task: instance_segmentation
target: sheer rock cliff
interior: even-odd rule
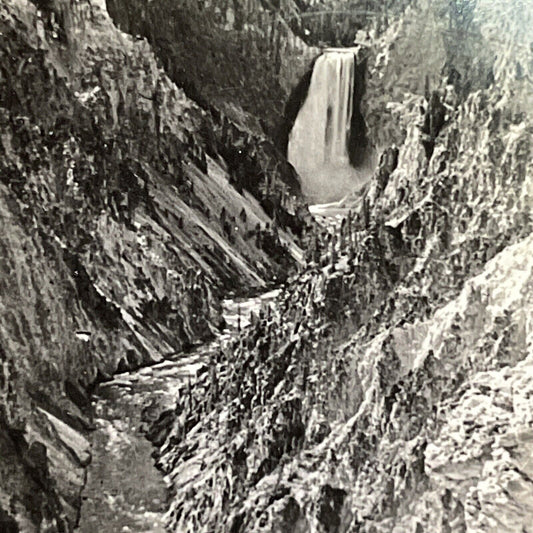
[[[220,135],[237,151],[233,158],[224,154],[225,145],[209,134],[215,129],[210,115],[191,100],[167,77],[148,43],[118,31],[101,2],[33,2],[5,1],[0,7],[0,274],[0,520],[2,531],[71,531],[76,523],[85,471],[91,456],[86,432],[91,429],[90,393],[92,386],[117,372],[156,362],[213,335],[221,324],[220,297],[229,290],[256,290],[285,275],[301,258],[294,236],[306,224],[299,214],[298,181],[287,163],[270,176],[270,191],[258,186],[259,178],[280,156],[262,147],[248,149],[233,133],[231,125],[220,123]],[[270,217],[278,214],[275,228]],[[267,254],[262,243],[271,243]]]
[[[370,136],[381,149],[379,164],[364,193],[345,200],[352,213],[340,227],[309,250],[312,266],[289,286],[276,307],[256,318],[242,339],[222,351],[209,374],[193,396],[179,399],[173,423],[159,426],[160,465],[174,486],[169,522],[172,531],[433,532],[521,532],[531,530],[533,491],[530,468],[533,405],[529,394],[532,382],[532,195],[531,50],[529,29],[533,14],[529,4],[481,1],[473,8],[463,56],[453,69],[447,61],[459,53],[439,29],[445,3],[420,1],[377,38],[370,53],[366,107]],[[428,64],[416,51],[427,42]]]

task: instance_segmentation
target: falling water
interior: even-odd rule
[[[301,176],[304,193],[316,201],[328,201],[339,198],[354,189],[361,181],[360,174],[350,166],[348,147],[353,106],[355,59],[353,51],[349,49],[330,49],[317,59],[315,64],[306,100],[298,115],[289,137],[288,158]]]

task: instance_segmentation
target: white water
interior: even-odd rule
[[[348,144],[353,106],[355,59],[353,50],[331,49],[318,58],[315,64],[307,97],[298,115],[289,137],[288,158],[301,176],[303,191],[309,198],[318,201],[329,201],[340,198],[355,188],[360,184],[362,177],[349,163]]]

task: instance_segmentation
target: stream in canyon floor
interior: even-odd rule
[[[147,425],[146,419],[156,419],[159,413],[174,407],[176,398],[184,388],[198,376],[211,356],[223,342],[238,334],[239,327],[246,327],[250,313],[256,313],[275,299],[279,293],[278,289],[253,298],[224,300],[223,312],[227,327],[215,340],[197,347],[191,351],[163,361],[155,365],[116,375],[113,380],[102,384],[97,388],[94,405],[96,430],[91,434],[92,450],[92,461],[88,469],[87,480],[83,493],[78,533],[164,533],[164,516],[167,506],[167,487],[163,476],[156,468],[152,457],[153,447],[145,436]]]
[[[152,456],[154,448],[144,435],[151,421],[155,421],[162,412],[174,408],[178,395],[194,382],[221,344],[237,335],[240,328],[247,327],[251,313],[257,314],[262,307],[274,302],[279,294],[280,290],[272,290],[255,297],[223,300],[223,313],[227,328],[213,340],[151,366],[115,375],[113,380],[100,384],[94,396],[95,430],[91,435],[92,460],[87,473],[87,481],[82,496],[82,505],[77,533],[164,533],[165,513],[168,506],[167,497],[167,486],[163,476],[156,468]],[[338,202],[310,206],[310,211],[317,221],[326,226],[335,227],[349,211]]]

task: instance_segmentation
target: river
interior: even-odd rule
[[[250,313],[258,313],[262,306],[267,306],[278,297],[279,290],[274,290],[262,295],[246,299],[228,299],[223,302],[223,314],[228,328],[211,342],[202,345],[189,352],[175,356],[155,365],[116,375],[113,380],[100,384],[96,391],[93,405],[95,413],[95,431],[91,433],[92,460],[87,472],[87,481],[83,492],[78,533],[114,533],[118,532],[153,533],[163,533],[167,506],[167,485],[163,476],[156,468],[152,457],[153,447],[144,434],[150,423],[158,417],[161,412],[174,407],[177,396],[196,379],[211,356],[220,345],[238,334],[238,330],[248,325]]]
[[[100,384],[95,393],[93,405],[95,413],[95,429],[90,438],[92,445],[92,460],[87,472],[87,481],[82,496],[82,505],[77,533],[163,533],[167,503],[167,485],[162,475],[154,465],[152,444],[145,438],[145,432],[163,411],[174,408],[178,395],[192,384],[206,366],[207,362],[223,342],[228,342],[237,335],[240,329],[248,326],[251,313],[258,313],[263,306],[268,306],[276,300],[280,292],[276,289],[251,298],[227,299],[223,301],[223,314],[227,328],[211,342],[203,344],[186,353],[178,354],[160,363],[133,371],[115,375],[113,380]],[[330,227],[338,226],[348,210],[335,203],[310,206],[310,211],[319,222]]]

